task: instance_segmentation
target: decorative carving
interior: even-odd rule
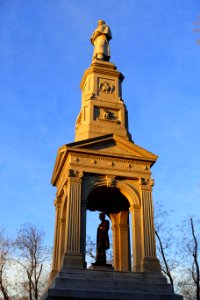
[[[141,185],[147,185],[149,179],[144,178],[140,178],[139,183]]]
[[[115,120],[116,118],[114,114],[115,113],[107,110],[105,110],[104,113],[103,117],[105,118],[103,119],[111,120]]]
[[[83,171],[79,171],[78,174],[79,178],[82,178],[84,176],[84,172]]]
[[[152,188],[154,185],[154,179],[150,179],[149,184]]]
[[[70,169],[68,169],[68,177],[75,177],[80,178],[84,176],[84,173],[81,169],[81,171]],[[67,181],[66,179],[66,185],[67,183],[68,179]]]
[[[140,184],[142,188],[151,190],[154,185],[154,179],[150,178],[141,178],[139,182],[139,184]]]
[[[113,160],[110,164],[110,166],[114,167],[115,165],[114,161]]]
[[[72,155],[74,164],[70,167],[76,168],[76,167],[81,161],[81,166],[86,169],[86,168],[90,166],[94,166],[94,168],[97,164],[99,168],[105,168],[105,166],[116,167],[120,170],[127,170],[127,172],[134,172],[138,173],[138,178],[142,176],[144,178],[146,173],[149,177],[150,173],[150,166],[147,165],[142,162],[139,162],[135,160],[125,159],[113,158],[102,156],[98,156],[90,154],[74,154]]]
[[[99,87],[99,91],[107,94],[112,94],[114,92],[115,88],[115,87],[114,85],[110,85],[108,82],[105,82],[101,83]]]
[[[122,123],[119,120],[118,114],[118,110],[111,110],[108,108],[109,109],[104,108],[100,108],[99,115],[98,113],[97,119],[102,120],[116,122],[118,124]]]
[[[62,198],[61,197],[57,197],[54,201],[54,205],[56,208],[56,209],[60,208],[62,202]]]
[[[93,93],[90,95],[90,99],[95,99],[96,97],[95,93]]]
[[[68,177],[75,177],[80,174],[79,173],[77,170],[69,169],[68,172]]]
[[[106,176],[107,186],[108,187],[115,187],[116,185],[116,179],[115,178],[117,177],[113,176]]]

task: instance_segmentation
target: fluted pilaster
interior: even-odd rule
[[[155,182],[151,179],[147,179],[141,178],[140,183],[142,211],[143,229],[143,254],[142,267],[143,271],[150,271],[156,272],[156,271],[160,272],[160,265],[158,260],[156,256],[155,232],[154,225],[153,206],[152,201],[152,188]]]
[[[69,170],[69,173],[67,183],[67,198],[66,221],[67,219],[66,226],[66,233],[65,248],[65,252],[63,264],[66,267],[71,267],[75,268],[82,267],[83,264],[80,249],[80,243],[81,245],[80,239],[81,217],[81,179],[78,173],[76,173],[72,170]]]

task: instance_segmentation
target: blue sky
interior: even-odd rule
[[[155,202],[161,202],[167,209],[175,211],[170,214],[170,223],[174,226],[190,213],[198,216],[200,208],[200,157],[199,153],[200,143],[200,83],[200,48],[195,41],[200,37],[194,32],[195,22],[200,17],[200,1],[194,0],[112,0],[108,1],[54,0],[0,0],[0,146],[0,223],[6,227],[9,234],[14,236],[21,223],[29,221],[43,227],[47,234],[48,242],[52,244],[54,224],[54,202],[56,189],[50,185],[51,176],[58,147],[74,140],[75,121],[80,109],[81,101],[81,94],[79,86],[84,70],[90,66],[93,49],[89,39],[97,24],[97,19],[104,19],[111,28],[113,36],[111,43],[111,60],[125,76],[123,84],[123,98],[129,111],[129,126],[135,143],[158,155],[159,159],[152,170],[155,181],[153,197]]]

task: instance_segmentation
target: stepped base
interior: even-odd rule
[[[182,296],[174,294],[170,285],[164,276],[158,274],[146,273],[120,272],[95,270],[88,269],[84,270],[63,269],[57,275],[41,299],[42,300],[63,300],[67,299],[76,300],[85,299],[96,300],[98,299],[129,300],[183,300]]]

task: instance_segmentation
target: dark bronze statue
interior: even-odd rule
[[[99,216],[100,221],[101,219],[101,224],[99,224],[97,231],[97,236],[96,251],[97,249],[96,261],[94,265],[98,265],[105,266],[106,264],[106,250],[110,248],[109,238],[108,234],[109,228],[109,221],[105,219],[105,215],[104,213],[100,213]]]

